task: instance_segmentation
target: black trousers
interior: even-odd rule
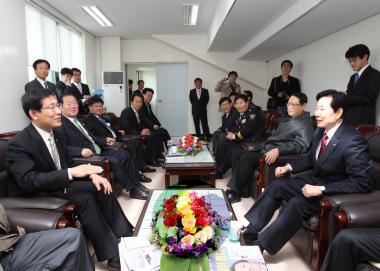
[[[235,148],[230,152],[230,156],[232,167],[232,174],[231,178],[228,183],[227,186],[233,190],[240,193],[244,193],[250,190],[250,186],[252,185],[251,181],[251,177],[254,172],[258,167],[260,159],[263,155],[259,152],[252,152],[246,151],[240,148]]]
[[[271,255],[276,254],[296,232],[302,225],[302,221],[316,214],[318,209],[318,203],[321,197],[309,198],[304,197],[301,190],[304,185],[307,184],[307,179],[277,179],[272,181],[245,216],[255,230],[259,233],[270,221],[274,213],[280,206],[284,200],[287,201],[285,205],[276,220],[263,231],[259,235],[258,239],[263,248]]]
[[[129,154],[127,150],[103,150],[101,154],[103,156],[109,160],[112,173],[115,180],[117,182],[127,191],[134,189],[132,188],[137,188],[141,186],[140,179],[140,175],[135,165],[133,160]]]
[[[348,271],[354,271],[357,265],[362,262],[367,262],[371,261],[378,262],[380,261],[380,228],[351,228],[342,230],[334,239],[327,253],[320,271],[337,271],[341,270]]]
[[[219,143],[222,137],[222,140],[226,137],[227,133],[222,131],[215,131],[212,136],[212,150],[213,154],[216,154],[218,148],[220,143]]]
[[[200,126],[200,121],[202,125],[202,129],[203,133],[206,137],[210,137],[210,133],[209,129],[207,116],[207,112],[200,114],[193,114],[193,119],[196,132],[196,133],[199,137],[201,135]]]
[[[67,190],[67,195],[62,195],[76,206],[76,214],[78,214],[79,220],[86,236],[90,239],[94,247],[97,258],[99,261],[103,261],[119,255],[118,252],[118,242],[121,237],[132,236],[133,232],[133,227],[124,214],[115,196],[111,195],[106,195],[103,190],[97,191],[95,187],[90,181],[80,180],[79,181],[73,180]]]
[[[133,139],[129,140],[121,141],[122,143],[127,145],[127,150],[132,158],[135,164],[136,168],[140,171],[141,171],[146,167],[147,157],[146,153],[140,139]]]
[[[145,149],[147,156],[147,163],[149,164],[154,161],[157,161],[162,155],[161,151],[162,145],[163,144],[161,140],[160,135],[159,133],[153,130],[151,130],[151,134],[145,137]]]
[[[8,253],[1,262],[2,265],[6,271],[42,270],[82,271],[90,271],[94,270],[94,266],[86,245],[85,240],[79,229],[71,228],[65,228],[67,229],[45,231],[30,233],[23,236],[16,245],[14,250]]]
[[[215,158],[216,162],[218,166],[218,171],[221,173],[225,173],[224,170],[221,169],[225,167],[221,165],[223,162],[228,163],[228,161],[224,161],[227,155],[227,154],[232,147],[237,146],[240,148],[239,144],[234,141],[229,140],[225,137],[221,136],[219,137],[218,146],[216,147]]]

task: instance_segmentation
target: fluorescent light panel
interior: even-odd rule
[[[88,14],[102,26],[113,26],[113,25],[109,19],[95,6],[82,6],[82,9]]]
[[[184,25],[195,25],[197,24],[197,20],[199,8],[199,5],[197,4],[185,4],[183,5],[184,17]]]

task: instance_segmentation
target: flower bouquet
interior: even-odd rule
[[[221,232],[219,223],[220,219],[216,212],[212,210],[210,203],[206,203],[204,197],[199,197],[195,192],[188,191],[171,196],[163,201],[162,208],[156,212],[152,222],[153,234],[152,242],[161,247],[162,254],[160,268],[161,271],[192,270],[209,270],[209,267],[207,254],[217,250],[219,246],[219,239]]]
[[[202,147],[203,145],[199,138],[191,135],[192,134],[187,134],[189,135],[184,136],[179,140],[177,148],[179,152],[183,154],[184,155],[189,155],[194,156],[201,151],[202,151]]]

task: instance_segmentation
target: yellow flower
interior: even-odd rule
[[[186,245],[192,245],[195,241],[195,240],[194,236],[193,236],[189,234],[185,236],[181,239],[181,243],[185,244]]]
[[[205,231],[207,235],[207,240],[210,240],[213,236],[214,232],[212,227],[211,226],[207,226],[203,228],[202,231]]]
[[[206,243],[207,239],[207,232],[203,230],[200,231],[194,235],[194,236],[197,242],[198,241],[200,243]]]
[[[184,216],[193,215],[193,212],[190,206],[189,205],[185,205],[183,208],[179,209],[180,213]]]
[[[196,221],[195,217],[192,215],[185,215],[187,216],[183,216],[181,220],[183,226],[185,230],[190,232],[191,229],[195,227]]]

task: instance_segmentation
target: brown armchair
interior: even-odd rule
[[[9,179],[8,173],[6,167],[6,156],[9,140],[18,132],[10,132],[8,133],[0,134],[0,203],[3,205],[7,212],[9,220],[12,225],[19,225],[25,228],[27,232],[37,231],[58,228],[63,228],[74,225],[74,205],[70,204],[67,200],[51,197],[30,197],[26,198],[16,197],[9,197],[7,184]]]

